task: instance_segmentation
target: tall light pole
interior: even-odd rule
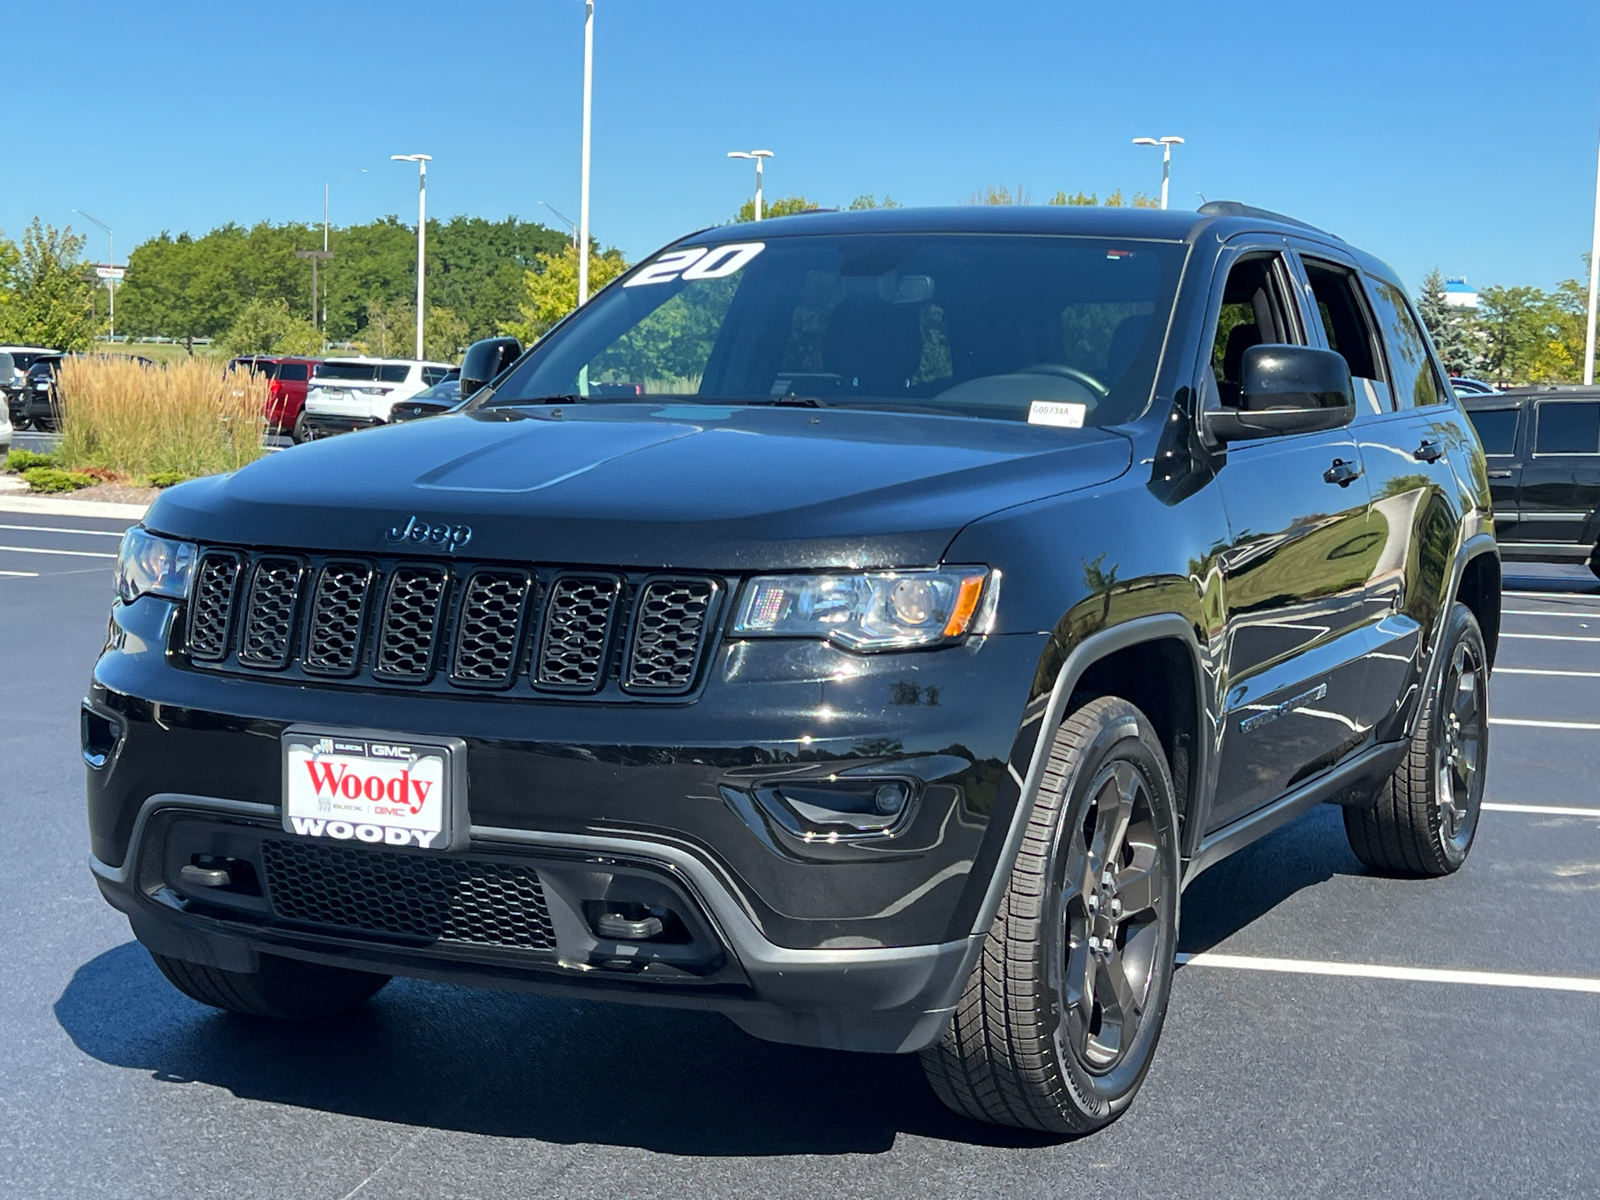
[[[754,159],[756,166],[756,186],[754,204],[754,219],[759,222],[763,217],[763,161],[774,156],[774,152],[767,150],[754,150],[749,152],[741,151],[728,152],[729,159]]]
[[[331,184],[326,181],[324,187],[324,233],[322,250],[324,258],[330,258],[329,241],[329,197],[332,186],[337,186],[359,173],[368,173],[366,168],[352,170],[339,180]],[[321,329],[326,324],[326,282],[323,283],[324,291],[321,297],[321,307],[320,320],[317,319],[317,298],[315,293],[313,299],[313,315],[317,328]],[[316,265],[313,259],[313,274],[315,275]]]
[[[114,273],[116,267],[114,249],[114,234],[109,226],[82,210],[74,209],[75,213],[84,217],[106,232],[108,236],[109,266]],[[109,295],[108,306],[108,340],[114,340],[115,332],[114,300],[116,279],[114,275],[107,275],[106,281]]]
[[[1163,150],[1163,167],[1160,208],[1165,211],[1168,207],[1168,199],[1171,153],[1172,145],[1183,144],[1185,139],[1174,136],[1165,136],[1158,139],[1143,137],[1133,139],[1133,144],[1138,145],[1161,146]]]
[[[584,68],[582,108],[582,129],[580,211],[577,254],[578,260],[578,306],[585,305],[589,296],[589,241],[592,76],[594,0],[585,0]]]
[[[423,154],[391,155],[391,160],[416,162],[419,167],[419,211],[416,316],[416,359],[423,359],[424,333],[425,237],[426,163],[431,160],[431,155]]]
[[[1597,302],[1600,298],[1600,168],[1597,168],[1597,179],[1595,209],[1595,219],[1589,267],[1589,287],[1584,376],[1585,385],[1593,385],[1596,353],[1597,325]]]

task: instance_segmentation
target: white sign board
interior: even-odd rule
[[[96,272],[97,276],[102,279],[109,279],[120,280],[125,277],[125,268],[108,266],[96,266]]]

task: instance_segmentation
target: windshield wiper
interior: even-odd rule
[[[801,407],[817,408],[830,406],[817,397],[788,394],[783,396],[739,398],[727,402],[743,405],[756,406]]]

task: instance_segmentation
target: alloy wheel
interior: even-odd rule
[[[1446,845],[1463,854],[1472,837],[1476,820],[1476,795],[1481,792],[1486,726],[1485,672],[1473,646],[1459,642],[1454,648],[1441,683],[1443,701],[1436,764],[1436,799],[1439,809],[1440,834]]]

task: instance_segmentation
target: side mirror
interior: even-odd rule
[[[522,346],[515,337],[495,337],[480,340],[469,346],[463,357],[460,370],[460,387],[462,400],[466,400],[495,378],[522,354]]]
[[[1353,420],[1356,410],[1348,362],[1336,352],[1298,346],[1265,344],[1245,350],[1241,372],[1241,404],[1238,410],[1213,410],[1205,413],[1205,426],[1215,440],[1222,443],[1341,428]]]

